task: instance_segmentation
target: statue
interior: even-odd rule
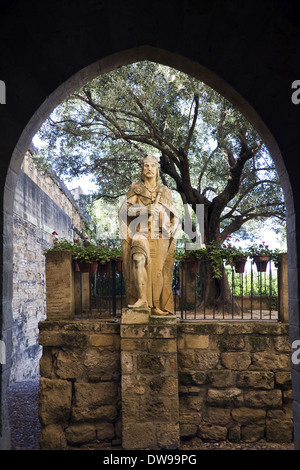
[[[159,171],[157,158],[148,155],[143,161],[141,176],[141,182],[134,182],[127,193],[126,200],[121,207],[119,215],[122,241],[123,263],[125,275],[126,297],[129,308],[151,308],[152,315],[174,315],[174,305],[172,289],[172,281],[174,265],[175,242],[174,223],[176,217],[171,194],[167,186],[158,184]]]

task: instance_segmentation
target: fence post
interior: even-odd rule
[[[278,284],[279,316],[279,320],[286,323],[289,321],[288,302],[288,278],[287,257],[287,253],[282,253],[279,255],[278,274]]]

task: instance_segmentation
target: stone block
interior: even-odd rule
[[[149,324],[156,325],[167,325],[171,324],[176,325],[177,323],[177,319],[175,315],[158,316],[152,315],[150,314],[149,320]]]
[[[122,351],[121,356],[121,365],[123,377],[124,375],[131,374],[135,369],[136,371],[136,356],[130,352],[124,351]]]
[[[147,449],[158,449],[157,437],[156,432],[156,425],[152,421],[140,423],[134,422],[136,421],[131,422],[129,420],[124,423],[123,421],[122,432],[122,446],[124,450]]]
[[[88,348],[83,358],[83,364],[86,373],[89,378],[94,381],[105,380],[110,381],[118,378],[120,373],[120,357],[118,352],[105,349],[101,350],[97,348]]]
[[[274,388],[274,372],[258,371],[248,371],[246,372],[239,372],[237,376],[237,386],[241,388],[258,389],[256,388],[269,390]]]
[[[219,355],[217,352],[211,351],[205,351],[195,350],[194,353],[194,363],[192,369],[197,369],[201,368],[203,370],[216,368],[218,366],[219,360]],[[195,364],[196,362],[196,366],[195,368]]]
[[[100,347],[113,346],[114,344],[114,337],[113,335],[101,334],[92,334],[94,335],[90,335],[89,340],[90,346]]]
[[[271,340],[269,336],[263,335],[251,334],[253,335],[248,335],[248,339],[249,347],[251,352],[258,352],[267,350],[270,346],[271,344]]]
[[[180,425],[180,437],[183,438],[190,438],[196,436],[198,427],[196,424],[188,423],[183,423],[181,424]]]
[[[189,410],[194,411],[200,412],[202,410],[205,403],[205,394],[204,390],[199,391],[198,389],[198,393],[193,395],[190,392],[187,398],[187,403]]]
[[[196,335],[187,334],[185,338],[186,349],[187,348],[194,349],[207,349],[209,346],[209,335]]]
[[[158,354],[142,354],[137,357],[137,368],[139,372],[151,374],[155,374],[162,373],[164,370],[165,364],[164,357]]]
[[[134,396],[140,395],[144,395],[149,389],[149,377],[146,376],[142,374],[135,374],[131,375],[123,375],[122,378],[122,398],[127,395],[129,396],[136,395]]]
[[[273,338],[274,347],[275,351],[276,351],[280,353],[290,353],[291,351],[291,347],[290,340],[288,336],[278,336]]]
[[[180,443],[179,424],[175,419],[173,423],[168,423],[158,424],[156,430],[157,440],[159,450],[160,449],[164,447],[172,447],[179,448]]]
[[[276,386],[284,390],[290,390],[292,387],[292,383],[291,372],[289,371],[285,372],[285,371],[281,372],[276,372],[275,375],[275,380]]]
[[[194,372],[192,371],[179,371],[179,376],[178,374],[179,379],[179,383],[183,385],[202,385],[206,382],[207,376],[205,371]]]
[[[40,446],[41,450],[62,450],[66,449],[67,445],[65,434],[62,426],[58,425],[52,424],[45,426],[41,429],[40,440]]]
[[[222,441],[226,440],[227,434],[227,427],[223,426],[214,425],[208,424],[203,424],[199,426],[198,431],[198,435],[201,439],[209,441]]]
[[[120,329],[121,339],[130,339],[128,338],[137,339],[144,339],[148,338],[150,339],[159,338],[161,339],[166,338],[170,338],[177,339],[177,329],[176,325],[153,325],[131,324],[122,324]]]
[[[71,382],[63,380],[49,379],[41,377],[40,381],[39,392],[39,416],[43,426],[54,424],[66,423],[69,419],[71,414],[72,386]]]
[[[243,397],[242,390],[235,388],[228,388],[223,390],[219,389],[209,389],[207,396],[207,403],[211,406],[215,406],[223,408],[228,407],[242,406],[244,402]]]
[[[74,404],[72,408],[72,416],[75,421],[84,420],[93,420],[102,419],[106,415],[117,417],[117,410],[116,406],[118,398],[118,393],[117,386],[111,382],[101,382],[99,383],[75,383],[74,387],[75,391]]]
[[[72,418],[74,422],[77,422],[87,420],[94,422],[98,420],[102,420],[113,421],[118,417],[118,406],[116,401],[116,404],[108,405],[96,405],[93,407],[92,405],[83,407],[84,408],[79,408],[75,406],[72,409]]]
[[[178,392],[178,381],[177,377],[157,375],[155,376],[150,378],[149,383],[149,389],[150,389],[152,393],[154,393],[166,396],[176,396]]]
[[[111,441],[115,436],[115,432],[113,424],[110,422],[103,422],[96,425],[96,429],[97,439],[101,441]]]
[[[56,372],[57,376],[61,379],[73,379],[81,377],[83,375],[84,369],[82,362],[81,354],[76,353],[72,350],[59,350],[56,356]]]
[[[229,442],[240,442],[241,436],[241,431],[240,426],[236,425],[238,426],[233,426],[229,427],[228,432],[228,438]]]
[[[44,347],[43,350],[43,354],[40,360],[40,373],[41,377],[50,378],[48,379],[53,378],[53,371],[52,356],[52,352],[51,348]]]
[[[241,440],[245,442],[256,442],[264,438],[265,432],[265,426],[263,425],[247,425],[242,427],[241,428]]]
[[[293,441],[293,423],[292,419],[268,419],[266,427],[266,437],[267,441],[272,442],[280,442],[284,443],[284,442],[288,443]]]
[[[46,301],[47,319],[73,319],[74,315],[74,292],[73,281],[72,258],[71,251],[51,251],[46,254]]]
[[[231,414],[233,419],[238,423],[242,425],[248,424],[252,424],[258,422],[263,422],[265,419],[266,415],[266,411],[263,409],[257,409],[241,407],[242,408],[237,408],[232,410]]]
[[[204,418],[208,423],[220,425],[228,425],[231,421],[231,412],[229,408],[220,408],[208,407],[205,414]]]
[[[216,370],[212,371],[207,372],[207,379],[212,388],[219,388],[230,387],[235,386],[236,380],[236,373],[235,371],[227,370]]]
[[[122,324],[134,324],[132,325],[141,324],[149,324],[150,309],[147,308],[143,309],[131,309],[127,308],[129,309],[124,309],[122,312],[122,318],[121,320]]]
[[[236,370],[247,370],[251,363],[251,357],[250,353],[246,352],[225,352],[221,354],[221,359],[222,363],[227,369]]]
[[[112,382],[102,382],[98,383],[74,383],[75,393],[75,403],[77,407],[81,407],[93,405],[95,406],[102,405],[107,405],[114,404],[118,394],[117,385]]]
[[[146,395],[142,395],[139,400],[140,406],[140,422],[146,421],[161,422],[178,422],[178,401],[177,397],[173,398],[166,397],[162,396]]]
[[[96,429],[94,424],[82,423],[76,423],[72,424],[66,428],[65,433],[66,439],[69,444],[73,445],[77,445],[95,441],[97,436],[96,435]]]
[[[127,394],[123,394],[122,397],[122,422],[124,423],[128,421],[137,422],[138,422],[140,418],[140,414],[139,401],[136,395],[132,395],[130,396]]]
[[[279,390],[258,390],[254,391],[250,391],[245,391],[244,396],[245,400],[245,404],[247,407],[260,408],[264,407],[271,408],[282,408],[282,392]]]
[[[171,339],[161,339],[157,338],[153,340],[149,340],[146,344],[147,348],[147,350],[150,354],[157,353],[177,353],[177,345],[175,340]]]
[[[264,351],[266,352],[254,353],[253,352],[251,369],[255,369],[272,370],[272,371],[285,369],[288,370],[290,369],[290,358],[289,354],[278,354],[270,352]]]
[[[245,350],[245,339],[243,335],[235,335],[225,336],[226,335],[219,337],[218,341],[220,350],[223,351],[234,351]]]

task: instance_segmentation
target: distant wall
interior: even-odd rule
[[[13,223],[13,274],[14,278],[13,289],[13,343],[12,366],[10,382],[20,381],[37,377],[39,373],[39,360],[41,353],[41,348],[38,343],[38,322],[45,318],[45,264],[43,251],[52,244],[52,232],[56,231],[60,237],[73,238],[73,231],[74,227],[81,232],[84,228],[84,223],[73,198],[63,184],[49,172],[45,173],[37,168],[28,152],[25,157],[15,193]]]

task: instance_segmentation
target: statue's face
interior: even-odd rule
[[[157,168],[157,164],[153,162],[149,161],[145,161],[143,164],[143,173],[144,177],[149,178],[155,177],[156,176]]]

